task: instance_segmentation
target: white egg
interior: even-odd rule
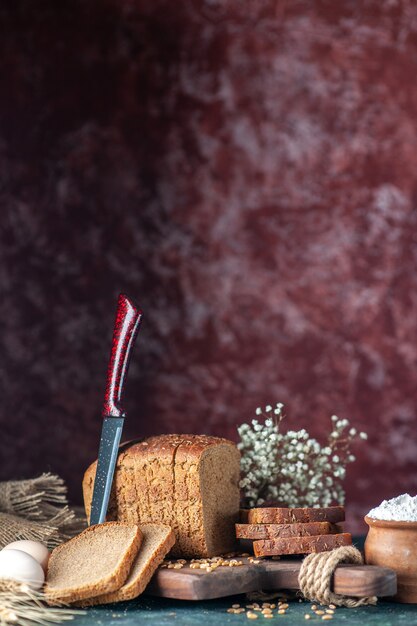
[[[48,562],[49,558],[49,551],[45,545],[39,542],[30,540],[22,540],[13,542],[7,545],[4,550],[14,549],[12,550],[20,550],[28,554],[34,558],[43,568],[44,572],[46,572]]]
[[[39,590],[43,585],[45,578],[44,572],[40,564],[30,555],[20,550],[10,549],[7,550],[3,549],[0,553],[0,579],[10,579],[25,583],[34,590]]]

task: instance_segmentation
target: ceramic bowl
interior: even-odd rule
[[[386,521],[374,519],[366,516],[364,521],[370,526],[365,543],[365,559],[367,564],[389,567],[397,572],[397,593],[394,599],[399,602],[408,603],[417,603],[417,522]]]

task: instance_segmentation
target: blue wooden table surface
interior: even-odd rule
[[[417,626],[417,605],[408,605],[395,603],[381,602],[376,607],[370,606],[353,609],[337,608],[331,621],[323,622],[319,616],[315,616],[311,610],[311,603],[307,602],[289,601],[289,607],[285,615],[275,614],[273,618],[268,620],[261,616],[256,620],[250,620],[243,614],[236,615],[227,613],[227,609],[234,603],[240,603],[243,607],[246,601],[244,596],[229,597],[225,599],[195,602],[162,599],[143,596],[137,600],[89,609],[84,616],[80,616],[70,623],[74,626],[130,626],[141,624],[152,626],[156,625],[165,626],[178,624],[178,626],[235,626],[253,624],[269,626],[273,625],[292,626],[304,624],[317,624],[375,626]],[[306,621],[304,616],[307,612],[312,615],[311,621]]]

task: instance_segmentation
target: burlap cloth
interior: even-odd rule
[[[0,549],[14,541],[23,539],[40,541],[47,545],[50,549],[79,532],[85,525],[85,520],[76,516],[75,512],[69,509],[66,494],[67,490],[63,480],[55,475],[44,473],[38,478],[0,483]],[[45,601],[42,591],[37,592],[17,582],[2,579],[0,583],[0,626],[39,626],[59,623],[71,619],[81,612],[71,609],[49,607]]]
[[[44,473],[40,477],[26,480],[4,482],[0,483],[0,549],[14,541],[24,539],[32,539],[45,543],[50,549],[79,532],[82,522],[68,506],[64,481],[56,475]]]

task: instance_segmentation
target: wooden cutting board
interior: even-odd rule
[[[145,591],[150,595],[174,599],[191,600],[205,600],[262,590],[297,590],[301,559],[261,560],[259,564],[249,563],[247,558],[240,558],[244,565],[237,567],[220,567],[208,573],[200,569],[191,569],[188,564],[179,570],[159,568]],[[333,589],[336,593],[358,597],[375,595],[379,597],[395,595],[397,586],[396,573],[391,569],[367,565],[360,566],[344,564],[337,567],[334,574]]]

